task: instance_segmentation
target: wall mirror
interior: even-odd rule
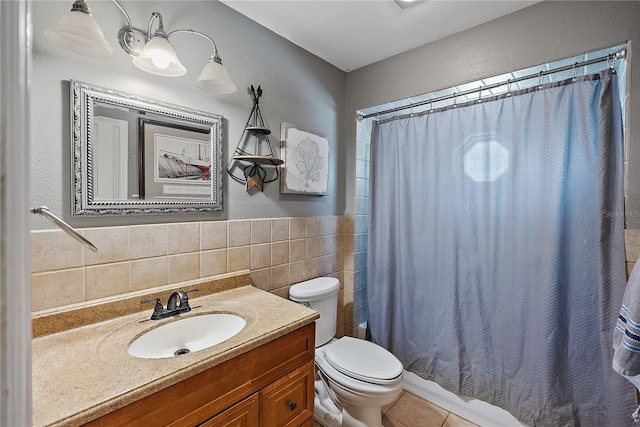
[[[72,80],[70,85],[72,156],[72,212],[73,216],[206,212],[222,210],[222,169],[221,138],[222,116],[111,90]]]

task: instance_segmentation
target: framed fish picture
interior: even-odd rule
[[[324,135],[300,129],[291,124],[283,122],[281,126],[281,155],[284,163],[281,167],[281,193],[288,193],[314,195],[328,195],[329,147],[328,139]]]

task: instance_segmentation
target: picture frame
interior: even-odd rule
[[[319,133],[301,129],[289,123],[283,122],[281,126],[281,156],[284,162],[281,168],[281,193],[313,195],[328,195],[329,150],[329,142],[326,136]]]
[[[163,122],[146,119],[140,119],[140,128],[141,152],[139,156],[140,162],[139,193],[146,199],[166,199],[170,200],[193,199],[208,199],[212,197],[211,190],[211,172],[213,155],[210,134],[207,129]]]

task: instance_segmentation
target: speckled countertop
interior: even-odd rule
[[[76,306],[63,310],[55,310],[34,314],[33,365],[33,425],[38,426],[77,426],[97,418],[286,334],[314,321],[318,316],[316,312],[305,307],[251,286],[248,272],[234,275],[173,285],[128,295],[123,298],[102,301],[88,306]],[[204,314],[210,312],[224,312],[240,315],[248,322],[242,331],[228,340],[209,348],[182,356],[162,359],[141,359],[128,355],[127,348],[133,340],[150,329],[182,318]],[[200,288],[200,294],[190,294],[191,312],[159,321],[148,320],[154,308],[152,303],[140,311],[139,302],[143,297],[160,295],[164,304],[171,290]],[[128,306],[135,313],[125,315]],[[100,321],[95,323],[96,315]]]

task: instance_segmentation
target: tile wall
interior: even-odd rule
[[[636,262],[640,256],[640,229],[625,229],[625,239],[626,261],[627,278],[629,276]]]
[[[290,285],[311,278],[328,275],[339,278],[342,288],[339,295],[338,334],[342,336],[346,309],[351,315],[353,301],[362,297],[354,297],[354,289],[359,289],[362,278],[354,269],[356,256],[347,256],[350,271],[345,272],[345,248],[362,247],[353,236],[345,239],[345,229],[351,230],[352,219],[341,216],[286,218],[178,223],[81,229],[81,233],[100,249],[96,254],[59,230],[32,231],[32,311],[44,310],[169,284],[246,269],[250,270],[255,286],[287,299]],[[348,322],[350,333],[354,322]]]
[[[356,336],[356,327],[367,319],[368,315],[367,310],[366,290],[367,274],[367,256],[369,216],[369,184],[370,140],[372,120],[359,121],[357,131],[354,216],[346,218],[345,227],[345,237],[346,241],[345,254],[345,287],[344,314],[345,335]]]

